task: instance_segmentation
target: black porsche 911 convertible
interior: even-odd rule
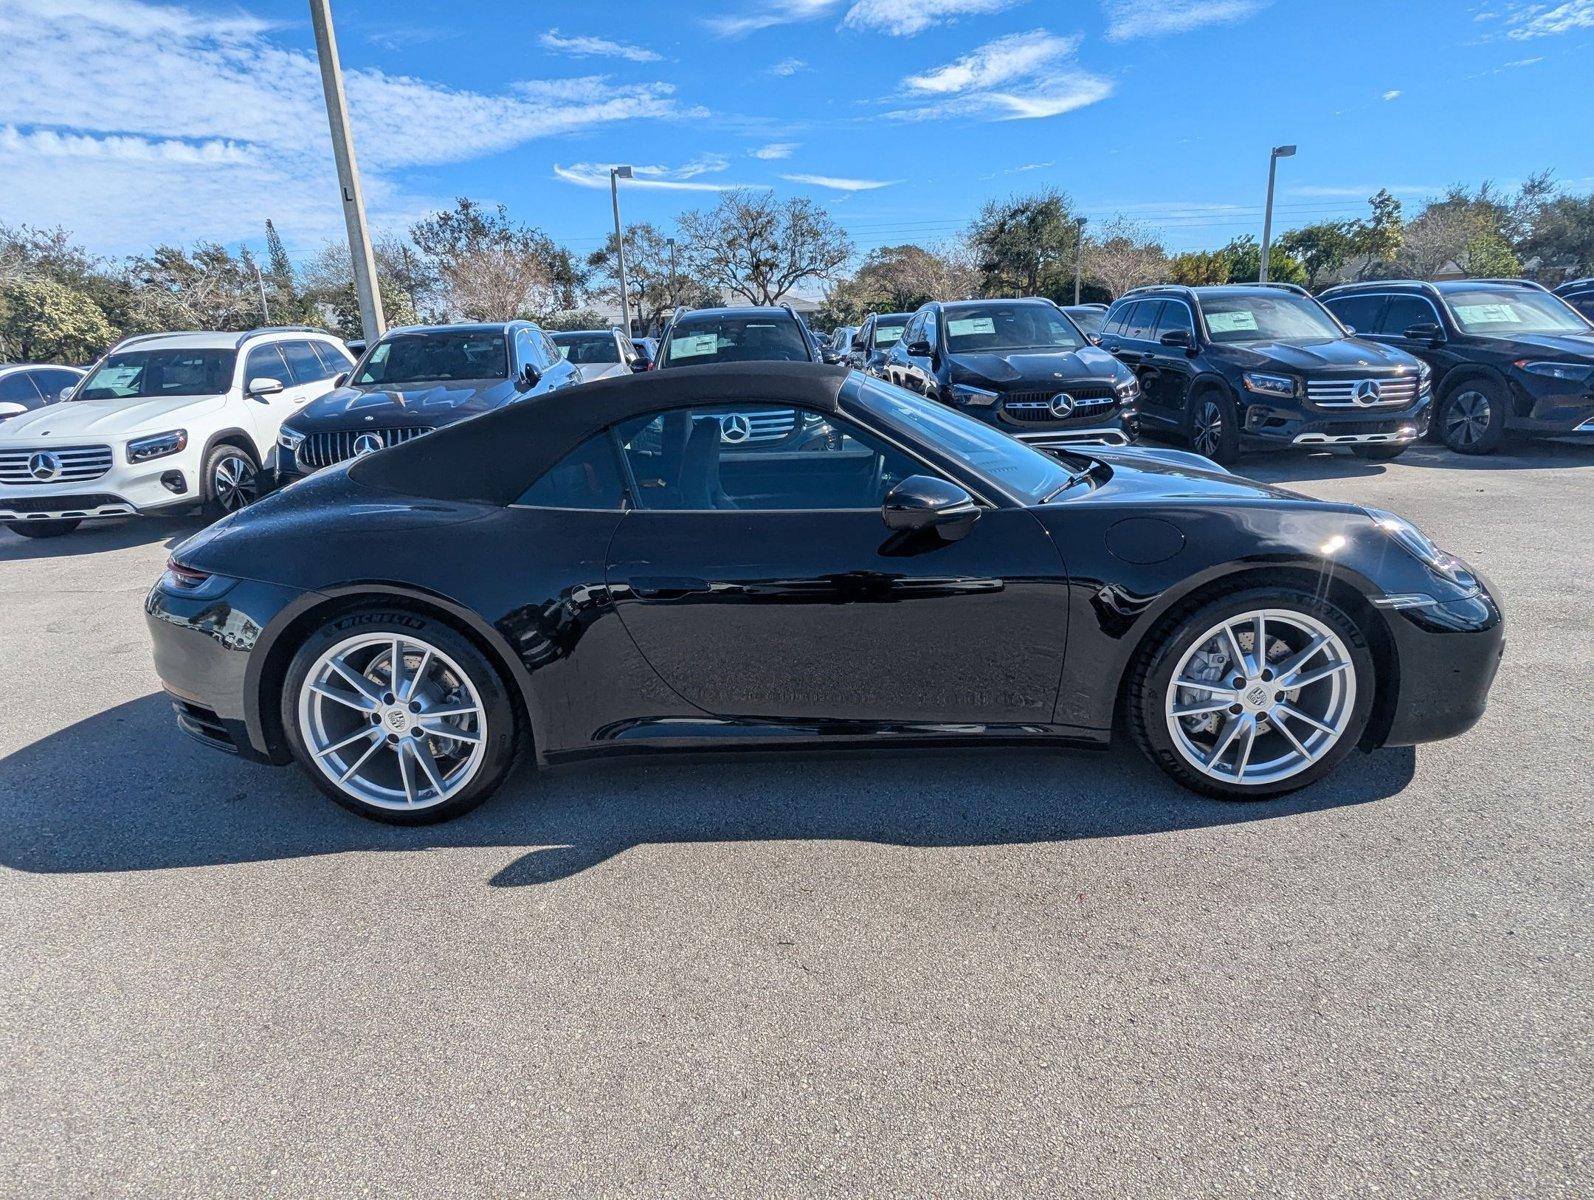
[[[181,545],[146,601],[157,664],[182,728],[215,746],[274,764],[298,760],[327,795],[358,813],[399,824],[441,820],[469,810],[501,784],[518,749],[542,762],[647,748],[982,740],[1101,746],[1121,727],[1177,782],[1220,798],[1259,799],[1312,783],[1351,751],[1455,736],[1478,721],[1503,648],[1502,614],[1484,581],[1400,517],[1247,482],[1185,452],[1080,446],[1051,456],[942,405],[840,367],[769,363],[690,368],[609,380],[491,412],[319,474],[222,521]]]

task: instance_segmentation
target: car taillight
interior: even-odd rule
[[[213,577],[208,573],[199,571],[181,564],[173,558],[168,558],[165,570],[167,581],[175,588],[181,590],[199,590]]]

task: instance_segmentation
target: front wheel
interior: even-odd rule
[[[1437,419],[1441,438],[1446,446],[1459,453],[1474,455],[1494,453],[1503,441],[1507,402],[1501,388],[1491,380],[1477,379],[1459,383],[1444,402]]]
[[[1370,461],[1390,461],[1398,458],[1408,449],[1408,445],[1404,444],[1396,445],[1377,444],[1353,447],[1352,451],[1355,456]]]
[[[80,519],[62,518],[37,520],[4,522],[5,527],[21,536],[41,539],[65,535],[77,529],[81,523]]]
[[[247,453],[230,444],[215,446],[207,455],[203,470],[203,509],[206,519],[215,520],[246,507],[260,497],[262,487],[259,469]]]
[[[374,610],[335,617],[305,641],[290,664],[281,701],[282,719],[296,758],[321,790],[352,812],[387,823],[415,825],[451,819],[479,805],[502,783],[512,764],[516,742],[515,712],[503,679],[477,647],[450,626],[418,614]]]
[[[1303,787],[1329,773],[1354,747],[1366,726],[1374,694],[1374,664],[1361,631],[1343,611],[1325,600],[1291,588],[1256,588],[1230,594],[1184,615],[1164,631],[1142,657],[1131,680],[1129,721],[1137,742],[1150,759],[1183,786],[1221,799],[1263,799]]]
[[[1238,422],[1234,404],[1226,394],[1209,388],[1193,397],[1189,430],[1190,447],[1196,452],[1216,462],[1226,464],[1234,462],[1239,456],[1240,446]]]

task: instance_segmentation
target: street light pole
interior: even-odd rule
[[[630,317],[622,227],[618,197],[618,179],[629,179],[633,177],[632,168],[628,165],[610,167],[611,194],[613,209],[618,267],[622,324],[628,339],[633,335]]]
[[[374,345],[382,335],[385,325],[372,248],[367,226],[358,169],[353,146],[342,76],[330,10],[330,0],[309,0],[334,154],[364,335],[368,345]]]
[[[1272,218],[1275,188],[1276,166],[1278,158],[1295,156],[1297,147],[1294,144],[1274,147],[1270,153],[1268,180],[1262,239],[1260,250],[1259,282],[1268,282]]]
[[[1076,256],[1074,286],[1074,303],[1077,307],[1080,303],[1081,295],[1082,262],[1084,238],[1084,229],[1087,219],[1083,215],[1076,219]]]

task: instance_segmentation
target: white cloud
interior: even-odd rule
[[[778,77],[788,77],[809,69],[806,60],[795,57],[788,57],[772,65],[769,69],[769,73]]]
[[[774,142],[754,149],[748,152],[752,157],[762,160],[776,160],[788,158],[800,144],[792,142]]]
[[[889,186],[900,181],[892,180],[881,181],[811,174],[787,174],[781,176],[782,180],[847,192],[853,192],[873,190]]]
[[[1118,41],[1183,32],[1206,25],[1235,22],[1250,16],[1267,6],[1270,0],[1104,0],[1103,5],[1108,21],[1108,40]]]
[[[856,0],[845,14],[842,24],[849,28],[898,36],[911,36],[942,23],[949,22],[963,16],[995,13],[1023,2],[1023,0]]]
[[[640,46],[593,36],[561,35],[557,29],[552,28],[539,36],[538,42],[547,50],[575,57],[597,57],[616,58],[641,63],[661,61],[661,54]]]
[[[724,155],[705,154],[677,167],[658,165],[633,165],[633,179],[622,182],[622,186],[684,191],[721,191],[765,185],[715,182],[701,177],[726,170],[729,161]],[[567,166],[555,164],[553,168],[555,177],[578,186],[608,189],[610,167],[617,164],[581,162]]]
[[[1077,36],[1063,37],[1041,30],[1001,37],[946,65],[903,79],[902,86],[908,91],[934,100],[918,107],[894,110],[886,115],[898,120],[918,120],[960,115],[992,119],[1023,119],[1053,116],[1100,101],[1113,93],[1112,82],[1069,65],[1081,39]]]
[[[775,26],[817,19],[836,6],[838,0],[753,0],[744,12],[706,18],[705,23],[713,30],[723,36],[738,36]]]
[[[1381,98],[1384,101],[1392,101],[1398,98],[1404,93],[1399,89],[1390,89],[1382,93]]]
[[[272,41],[273,27],[250,16],[214,14],[132,0],[6,0],[0,7],[0,35],[8,73],[29,85],[0,90],[0,176],[6,180],[5,217],[8,221],[67,226],[95,250],[108,253],[140,251],[159,241],[230,240],[259,236],[269,215],[296,248],[343,231],[319,75],[314,55]],[[357,68],[346,70],[346,85],[368,207],[377,226],[410,220],[436,202],[402,187],[397,170],[469,160],[535,140],[628,118],[673,116],[681,110],[665,84],[617,85],[601,77],[521,82],[495,93],[456,89],[415,77]]]
[[[1550,4],[1544,3],[1528,5],[1509,14],[1507,20],[1512,27],[1506,36],[1518,40],[1525,40],[1594,28],[1594,0],[1566,0],[1562,3]]]

